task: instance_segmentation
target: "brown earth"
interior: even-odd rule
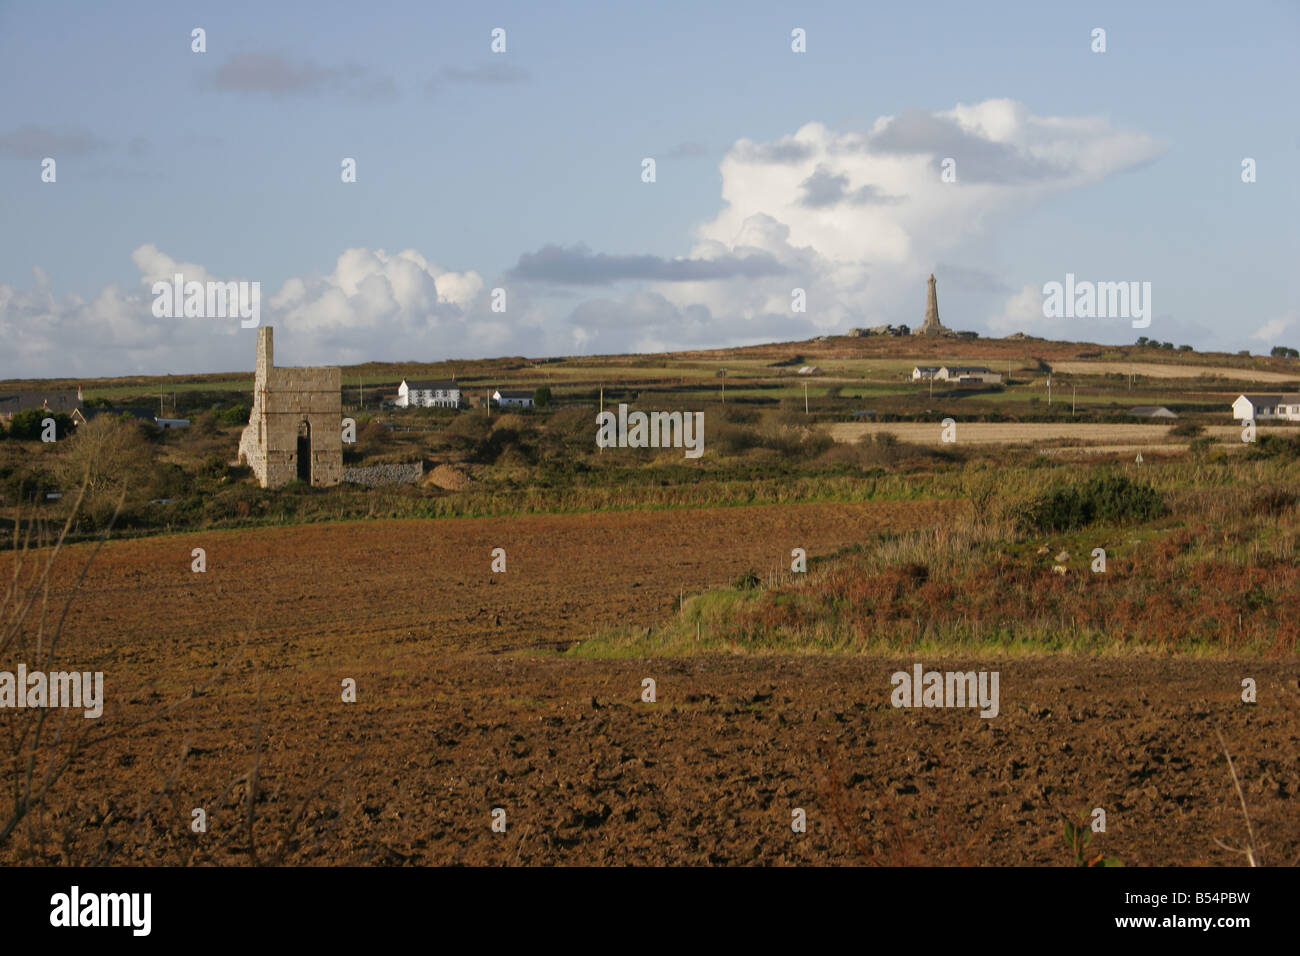
[[[460,470],[445,464],[441,464],[432,469],[424,481],[424,485],[432,485],[446,490],[455,491],[465,490],[473,486],[474,482]]]
[[[105,670],[107,709],[91,736],[126,731],[86,751],[50,798],[0,851],[3,862],[574,863],[754,863],[1067,864],[1058,812],[1106,811],[1108,830],[1095,843],[1130,865],[1239,863],[1213,841],[1242,844],[1246,828],[1214,730],[1221,729],[1232,752],[1266,863],[1290,863],[1300,852],[1300,664],[1294,661],[1043,658],[969,664],[1001,673],[1001,714],[987,721],[971,710],[895,709],[889,704],[889,674],[914,662],[855,657],[727,656],[622,661],[557,658],[543,652],[610,625],[651,623],[671,611],[679,593],[785,563],[794,545],[822,554],[878,528],[934,525],[941,517],[933,504],[810,505],[515,518],[354,523],[165,537],[112,543],[96,558],[70,614],[61,661]],[[179,710],[135,730],[128,726],[199,688]],[[1258,682],[1258,704],[1240,702],[1243,677]],[[507,574],[489,572],[494,547],[507,549]],[[189,571],[193,547],[206,548],[207,573]],[[790,832],[793,808],[807,811],[808,833]],[[195,807],[209,815],[206,835],[189,831]],[[0,721],[9,731],[31,711],[4,711]],[[644,678],[657,681],[657,702],[640,700]],[[356,704],[340,700],[345,678],[356,680]],[[491,812],[505,809],[507,832],[491,831]],[[71,580],[70,563],[59,567],[59,588]]]

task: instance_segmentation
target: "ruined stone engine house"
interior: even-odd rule
[[[253,403],[249,423],[242,433],[239,449],[239,463],[250,467],[263,488],[280,487],[298,478],[315,486],[337,485],[342,478],[341,373],[340,368],[275,368],[273,358],[273,328],[261,327],[258,336]]]

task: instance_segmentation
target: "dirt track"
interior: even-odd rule
[[[957,422],[954,434],[955,444],[1032,444],[1065,441],[1102,443],[1105,447],[1123,449],[1185,450],[1186,445],[1167,441],[1173,425],[1129,423],[1116,424],[1035,422],[1018,423]],[[893,434],[900,441],[913,444],[943,445],[943,426],[940,422],[846,423],[826,425],[828,435],[837,442],[852,443],[884,432]],[[1241,425],[1213,425],[1204,429],[1207,436],[1235,445],[1241,444]],[[1288,437],[1300,434],[1300,430],[1287,425],[1266,423],[1259,428],[1259,434],[1275,434]]]
[[[1001,714],[989,721],[970,710],[896,709],[889,705],[889,675],[913,660],[801,657],[596,661],[540,656],[536,650],[614,623],[649,622],[669,610],[678,590],[727,580],[750,566],[762,572],[797,544],[821,554],[875,527],[934,523],[933,505],[826,505],[430,522],[359,523],[121,542],[100,556],[73,611],[65,662],[104,661],[109,709],[102,728],[115,729],[210,680],[246,628],[251,640],[232,670],[175,714],[91,750],[0,859],[126,863],[275,860],[293,863],[1067,863],[1057,811],[1107,810],[1108,831],[1098,844],[1130,864],[1237,863],[1212,840],[1238,843],[1245,829],[1213,729],[1221,727],[1235,758],[1267,862],[1288,862],[1300,853],[1300,663],[1284,662],[1049,659],[971,664],[1001,673]],[[207,810],[210,831],[199,838],[188,828],[194,807]],[[190,548],[207,548],[207,575],[189,572]],[[490,550],[507,548],[508,574],[491,576]],[[1240,702],[1241,678],[1258,681],[1259,703]],[[809,814],[806,835],[789,831],[795,806]],[[656,703],[639,700],[646,676],[658,682]],[[506,833],[489,829],[494,807],[507,811]],[[340,700],[343,679],[356,680],[357,703]]]

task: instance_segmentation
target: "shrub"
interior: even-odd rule
[[[1199,436],[1204,431],[1204,427],[1200,424],[1192,422],[1182,422],[1171,429],[1169,433],[1172,436],[1192,438]]]
[[[224,427],[240,426],[249,424],[251,408],[248,404],[235,404],[216,413],[216,421]]]
[[[724,423],[716,428],[709,440],[712,447],[721,454],[732,455],[739,454],[749,449],[759,447],[763,444],[761,437],[754,429],[742,426]]]
[[[760,581],[757,574],[754,570],[750,569],[738,576],[732,583],[732,588],[738,590],[752,590],[757,589],[760,585]]]
[[[1024,532],[1060,532],[1080,528],[1098,522],[1115,523],[1140,522],[1160,517],[1168,513],[1168,508],[1159,494],[1151,487],[1118,474],[1094,476],[1083,483],[1055,489],[1036,498],[1021,512],[1019,524]]]
[[[74,425],[68,414],[51,412],[45,409],[29,409],[13,414],[9,429],[10,437],[20,440],[39,440],[42,435],[44,418],[53,418],[55,422],[55,435],[58,440],[62,440],[72,433]]]
[[[1259,436],[1252,453],[1254,457],[1273,458],[1271,457],[1294,458],[1300,455],[1300,440],[1271,434]]]
[[[0,481],[0,495],[8,502],[44,502],[46,493],[59,489],[58,481],[53,474],[42,468],[19,468],[13,470]]]
[[[533,397],[534,405],[540,408],[548,407],[552,401],[552,396],[551,389],[546,386],[541,386],[535,389]]]
[[[210,454],[204,460],[198,470],[198,474],[203,477],[214,478],[219,478],[226,475],[226,463],[223,456],[216,454]]]

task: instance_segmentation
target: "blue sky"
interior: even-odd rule
[[[1300,8],[1295,3],[909,4],[699,4],[149,3],[0,5],[0,377],[218,371],[248,367],[254,333],[225,318],[154,318],[150,282],[181,264],[188,277],[261,282],[263,323],[277,326],[277,354],[285,364],[649,350],[792,339],[864,325],[921,321],[925,275],[937,273],[944,323],[994,336],[1014,332],[1123,343],[1137,336],[1127,319],[1045,320],[1040,287],[1069,273],[1097,281],[1151,281],[1154,310],[1147,336],[1230,350],[1300,344],[1296,260]],[[339,182],[342,157],[357,159],[357,183]],[[957,182],[940,184],[937,164],[951,154]],[[1242,157],[1256,159],[1258,182],[1241,182]],[[807,312],[790,311],[792,288],[807,290]],[[42,158],[57,160],[57,182],[41,182]],[[207,53],[191,52],[192,28],[205,29]],[[807,31],[807,53],[791,52],[793,28]],[[490,51],[494,27],[506,30],[506,53]],[[1106,29],[1106,52],[1090,50],[1095,27]],[[642,182],[643,158],[655,158],[656,182]],[[490,308],[495,288],[507,290],[505,313]]]

